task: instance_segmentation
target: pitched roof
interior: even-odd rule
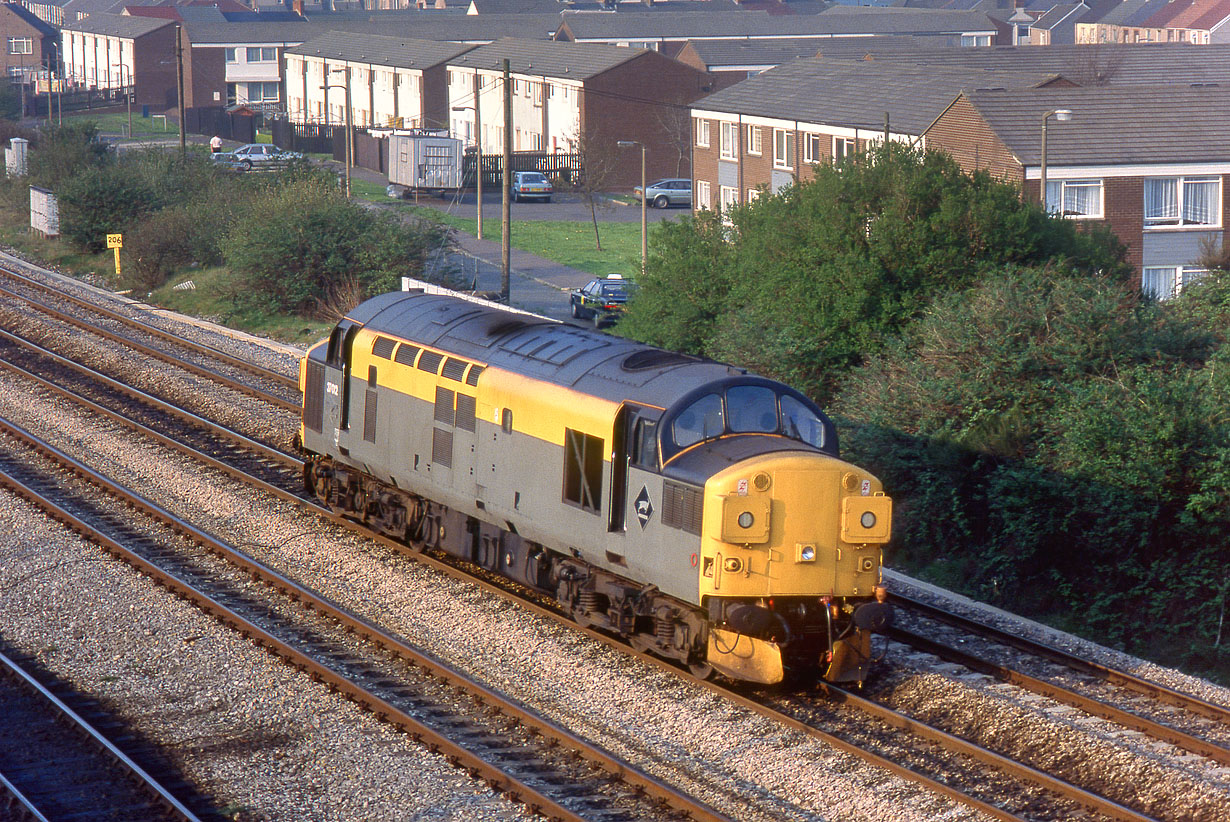
[[[951,32],[992,31],[994,26],[986,15],[980,12],[834,6],[816,15],[776,15],[755,11],[717,12],[704,15],[672,12],[643,15],[635,14],[591,14],[563,11],[561,24],[578,40],[604,40],[689,39],[723,37],[795,37],[867,34],[929,34]]]
[[[315,37],[299,46],[287,49],[286,53],[293,54],[335,58],[348,61],[400,68],[410,68],[423,70],[448,61],[473,48],[473,46],[447,42],[336,31],[331,32]]]
[[[526,40],[508,37],[473,49],[449,61],[451,65],[500,70],[504,59],[508,59],[512,73],[583,80],[651,52],[647,50],[599,44],[585,44],[566,42]]]
[[[792,38],[742,39],[719,39],[691,41],[688,46],[710,70],[733,66],[744,67],[773,66],[800,57],[814,56],[820,47],[815,38]]]
[[[107,35],[125,39],[137,38],[167,26],[175,25],[172,20],[103,13],[96,13],[78,22],[64,25],[62,30]]]
[[[1033,86],[1055,78],[1035,72],[994,72],[933,66],[921,73],[913,65],[807,58],[774,68],[696,101],[692,108],[705,110],[882,131],[887,116],[892,132],[920,135],[965,87]]]
[[[1086,8],[1081,2],[1072,4],[1058,4],[1053,6],[1045,12],[1031,24],[1031,28],[1043,30],[1051,29],[1061,24],[1072,15]]]
[[[300,44],[333,31],[345,31],[357,34],[379,35],[461,43],[488,43],[504,36],[549,40],[559,15],[442,14],[404,10],[394,13],[355,15],[316,15],[308,18],[307,22],[188,24],[186,29],[193,44],[214,46],[236,44],[274,43]]]
[[[1029,70],[1060,75],[1081,86],[1102,85],[1115,86],[1170,83],[1223,82],[1230,74],[1230,44],[1193,45],[1184,43],[1071,45],[1037,46],[997,46],[974,48],[921,49],[907,52],[896,49],[877,50],[875,38],[869,38],[865,48],[875,61],[910,62],[925,65],[961,66],[971,68],[1013,70]]]
[[[1147,21],[1147,26],[1163,28],[1169,26],[1174,19],[1192,6],[1195,0],[1172,0],[1162,8],[1156,11],[1152,17]]]
[[[1037,165],[1040,159],[1040,129],[1044,113],[1058,109],[1070,109],[1073,113],[1071,121],[1049,123],[1047,157],[1049,165],[1060,166],[1230,162],[1230,88],[1204,85],[1186,86],[1170,85],[1105,88],[1068,88],[975,90],[967,93],[966,98],[1023,165]],[[1199,127],[1175,127],[1198,122]]]
[[[23,6],[16,3],[5,3],[4,8],[10,13],[19,18],[28,25],[36,30],[45,37],[58,37],[59,31],[54,27],[40,18]]]

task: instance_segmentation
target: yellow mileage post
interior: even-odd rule
[[[107,234],[107,248],[114,249],[115,259],[115,269],[117,278],[121,276],[121,269],[120,250],[122,247],[122,233]]]

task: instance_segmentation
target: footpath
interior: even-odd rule
[[[593,274],[577,269],[513,248],[510,253],[510,304],[517,308],[564,321],[570,317],[568,291],[582,287],[594,278]],[[501,286],[502,262],[502,248],[499,223],[485,225],[487,238],[480,240],[476,236],[453,229],[453,251],[437,255],[428,262],[427,277],[450,272],[475,290],[499,292]],[[384,186],[388,181],[381,173],[366,169],[352,168],[351,176]]]

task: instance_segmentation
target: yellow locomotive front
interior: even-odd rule
[[[701,599],[714,617],[708,640],[708,663],[728,677],[768,683],[781,681],[788,672],[818,669],[827,681],[862,682],[868,671],[871,633],[891,621],[891,609],[875,597],[880,580],[881,549],[891,536],[892,505],[875,476],[832,456],[807,451],[777,451],[745,459],[710,477],[706,483],[699,569]]]

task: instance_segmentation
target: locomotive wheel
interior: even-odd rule
[[[702,680],[708,680],[713,676],[714,672],[713,666],[706,662],[688,662],[688,668],[692,675]]]

